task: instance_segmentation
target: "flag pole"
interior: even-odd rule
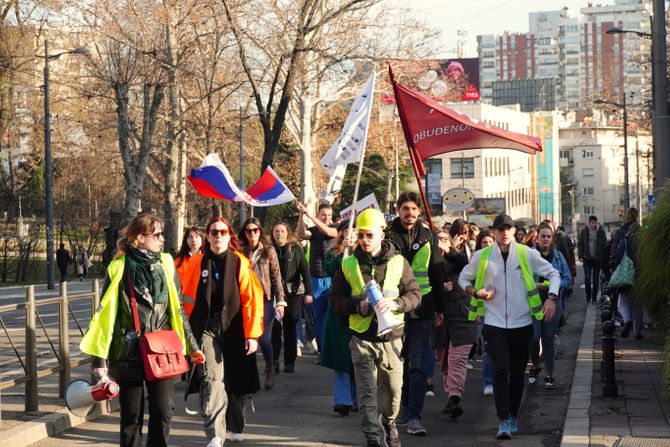
[[[370,119],[372,113],[371,106],[367,118],[364,136],[361,148],[361,153],[355,185],[354,189],[353,202],[351,216],[349,220],[348,231],[350,235],[353,229],[354,220],[356,213],[356,209],[363,167]],[[374,93],[374,89],[376,78],[376,73],[373,68],[373,78],[371,92],[370,104],[372,104]],[[348,256],[349,247],[345,247],[343,254],[343,258]]]
[[[432,231],[433,224],[424,190],[421,181],[421,176],[419,170],[419,166],[420,160],[418,160],[418,156],[411,146],[411,139],[409,136],[409,132],[403,115],[404,113],[399,106],[400,96],[398,92],[394,74],[390,62],[389,65],[389,74],[394,92],[397,108],[406,142],[412,165],[413,170],[415,174],[419,190],[425,210],[428,222]]]
[[[423,203],[425,210],[427,220],[432,230],[433,228],[432,217],[431,219],[430,211],[425,193],[423,186],[422,188],[421,176],[418,170],[417,159],[417,154],[409,147],[409,151],[412,167],[416,177],[417,183]]]

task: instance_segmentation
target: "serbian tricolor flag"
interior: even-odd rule
[[[277,205],[296,200],[295,196],[281,180],[272,168],[268,166],[259,180],[253,185],[245,191],[247,196],[248,203],[255,207],[272,206]]]
[[[228,170],[216,153],[210,153],[205,158],[199,168],[191,169],[191,175],[187,177],[191,184],[200,195],[210,198],[237,201],[244,201],[244,193],[234,182]]]
[[[422,160],[441,154],[460,150],[494,148],[511,149],[533,154],[543,149],[539,138],[508,131],[492,126],[484,122],[472,120],[465,115],[443,106],[437,102],[396,82],[392,70],[389,64],[389,74],[393,87],[398,111],[411,158],[420,175],[426,175]]]

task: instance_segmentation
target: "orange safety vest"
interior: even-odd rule
[[[264,295],[261,283],[253,271],[249,260],[242,253],[234,252],[240,259],[240,266],[238,280],[240,295],[240,310],[243,320],[245,338],[259,338],[263,332]],[[198,254],[192,256],[184,272],[180,277],[182,284],[183,307],[189,318],[195,305],[199,282],[201,278],[201,265],[204,255]]]
[[[176,270],[180,279],[182,287],[182,302],[186,315],[190,317],[192,311],[195,303],[195,295],[200,277],[200,266],[203,255],[201,254],[196,254],[189,257],[177,258],[175,261]],[[181,260],[181,264],[177,268],[177,263]]]

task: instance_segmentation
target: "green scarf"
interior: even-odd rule
[[[144,249],[140,249],[127,245],[126,248],[126,265],[134,284],[135,293],[138,298],[145,296],[145,292],[148,291],[148,293],[155,303],[165,303],[168,299],[168,288],[160,261],[160,252],[156,253]]]

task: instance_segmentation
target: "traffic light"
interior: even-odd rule
[[[624,209],[620,208],[618,210],[618,215],[621,219],[623,215],[623,210]]]

